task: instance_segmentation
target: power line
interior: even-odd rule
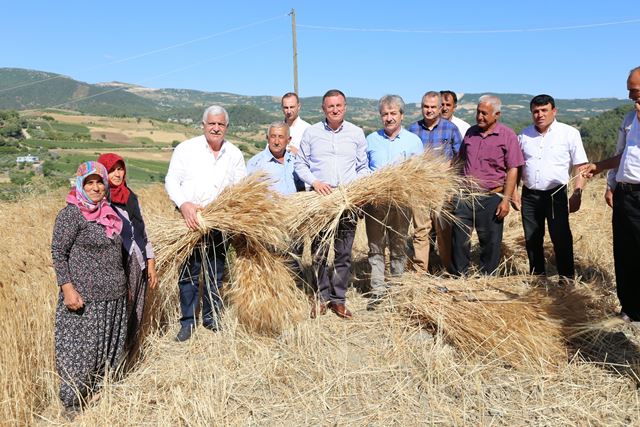
[[[531,28],[509,29],[470,30],[448,30],[426,29],[417,29],[413,30],[409,29],[371,28],[338,27],[314,25],[297,24],[298,28],[336,31],[357,32],[403,33],[441,34],[459,34],[466,35],[489,34],[516,33],[566,31],[569,30],[584,29],[640,23],[640,19],[629,19],[631,20],[615,21],[600,23],[567,26],[545,27]]]
[[[94,70],[113,65],[141,58],[170,50],[206,40],[255,26],[286,17],[289,15],[284,14],[251,23],[213,34],[194,39],[169,46],[137,54],[124,58],[88,68],[82,71],[84,72]],[[63,75],[57,75],[59,76],[52,77],[7,88],[0,89],[0,93],[45,82],[67,77]]]
[[[213,61],[217,60],[240,53],[271,43],[284,37],[285,36],[279,36],[232,52],[231,52],[187,65],[173,70],[152,76],[142,80],[144,82],[150,81],[188,69]],[[52,106],[29,110],[24,110],[25,112],[32,111],[36,111],[49,108],[59,108],[69,104],[71,104],[95,98],[113,92],[124,90],[125,88],[121,87],[117,87],[96,94],[71,100],[63,103]]]

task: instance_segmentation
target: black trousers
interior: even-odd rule
[[[545,233],[545,220],[548,227],[555,254],[558,274],[572,279],[575,273],[574,266],[573,240],[569,222],[569,216],[567,192],[567,186],[561,186],[548,190],[533,190],[523,187],[521,200],[522,204],[521,212],[526,244],[526,248],[530,267],[530,274],[544,275],[546,271],[543,245]]]
[[[623,311],[634,321],[640,321],[640,198],[640,184],[633,185],[618,184],[613,196],[613,216],[612,220],[613,232],[613,247],[617,289],[617,294]]]
[[[494,274],[499,264],[501,253],[501,246],[503,231],[503,220],[498,220],[495,214],[497,207],[502,200],[501,196],[495,194],[475,197],[473,201],[454,201],[454,214],[458,221],[452,228],[452,272],[457,275],[467,274],[469,269],[471,244],[470,237],[474,227],[477,233],[481,249],[480,262],[480,271],[485,274]]]

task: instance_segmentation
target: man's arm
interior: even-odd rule
[[[360,128],[356,140],[357,145],[356,148],[356,165],[355,163],[357,177],[361,177],[370,174],[369,164],[367,152],[367,142],[363,131]]]
[[[183,150],[179,145],[174,151],[171,158],[167,174],[165,178],[165,188],[169,197],[174,203],[179,208],[183,203],[187,201],[181,189],[181,184],[186,174],[186,166],[183,158],[184,156]]]
[[[237,183],[241,180],[247,176],[247,170],[245,164],[244,157],[241,151],[238,149],[237,157],[233,166],[233,174],[234,172],[233,184]]]
[[[509,212],[510,200],[515,188],[518,172],[518,167],[508,169],[506,176],[505,183],[503,191],[504,196],[498,207],[496,211],[496,215],[498,219],[502,219],[506,217]]]
[[[311,171],[310,164],[309,155],[311,151],[311,144],[310,127],[305,132],[301,141],[299,151],[297,156],[295,156],[294,165],[294,169],[299,178],[308,185],[312,187],[317,192],[323,195],[327,195],[331,193],[332,189],[330,185],[317,179]]]
[[[582,165],[579,169],[580,173],[586,178],[590,178],[595,175],[604,171],[605,170],[613,169],[618,167],[621,159],[621,154],[619,154],[610,158],[593,163],[589,163]]]
[[[186,154],[183,147],[179,145],[174,151],[172,156],[167,174],[165,178],[165,188],[170,198],[179,209],[187,226],[195,231],[198,227],[197,211],[203,207],[187,200],[183,193],[181,185],[186,175],[187,169],[187,163],[185,158]]]
[[[519,190],[520,185],[522,180],[522,170],[524,166],[517,168],[517,173],[516,180],[513,191],[511,197],[511,206],[517,211],[521,211],[521,196]]]

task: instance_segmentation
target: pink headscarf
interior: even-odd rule
[[[77,170],[75,187],[69,193],[66,199],[67,203],[75,205],[79,208],[84,218],[88,221],[98,223],[104,227],[107,237],[112,239],[122,231],[122,220],[110,206],[108,200],[109,195],[108,186],[108,174],[106,168],[100,163],[93,161],[81,163]],[[84,182],[87,177],[94,174],[100,176],[106,188],[105,198],[95,204],[89,197],[84,189]]]

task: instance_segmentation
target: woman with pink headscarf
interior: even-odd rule
[[[126,280],[122,259],[122,220],[108,203],[108,174],[104,166],[97,162],[81,163],[77,171],[75,185],[66,197],[67,204],[58,214],[54,226],[52,242],[52,258],[60,291],[56,310],[55,333],[56,368],[61,380],[60,397],[68,417],[73,417],[97,389],[106,370],[116,369],[122,361],[126,336],[127,305]]]

